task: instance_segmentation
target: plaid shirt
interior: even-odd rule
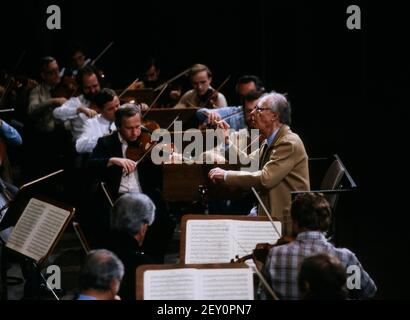
[[[354,253],[347,249],[334,247],[331,243],[327,241],[323,233],[316,231],[309,231],[298,234],[296,240],[286,245],[273,247],[269,253],[265,266],[264,272],[268,281],[280,299],[289,300],[296,299],[300,299],[300,296],[297,282],[297,278],[299,267],[304,258],[316,254],[323,252],[333,256],[337,257],[346,268],[351,265],[355,265],[360,269],[361,281],[361,289],[354,290],[358,295],[359,298],[369,298],[374,296],[377,290],[373,281],[361,265]]]

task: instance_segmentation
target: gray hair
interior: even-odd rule
[[[124,266],[120,259],[115,254],[108,250],[101,249],[99,250],[94,250],[89,252],[86,257],[79,276],[79,289],[81,290],[93,289],[99,291],[106,291],[111,288],[112,282],[116,278],[120,283],[124,274]]]
[[[139,114],[141,118],[141,108],[137,105],[131,103],[127,103],[122,105],[116,110],[115,115],[115,124],[118,129],[122,126],[122,122],[123,118],[129,118]]]
[[[156,207],[150,198],[144,194],[140,193],[129,193],[122,196],[115,202],[111,212],[111,228],[118,231],[126,233],[133,237],[140,231],[142,225],[147,224],[151,225],[154,220]]]
[[[270,109],[270,111],[278,114],[280,122],[287,125],[291,125],[291,107],[289,102],[285,95],[272,91],[261,96],[259,100],[259,104],[264,106]]]

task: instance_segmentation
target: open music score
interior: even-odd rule
[[[254,287],[252,271],[244,264],[198,264],[196,265],[144,265],[137,268],[137,300],[254,300]]]
[[[62,234],[64,230],[74,213],[74,208],[55,205],[51,203],[35,198],[31,198],[21,215],[6,244],[6,247],[15,251],[38,262],[45,260],[55,246],[57,241]]]
[[[204,263],[227,263],[234,259],[236,255],[242,256],[251,254],[257,243],[269,243],[273,244],[279,239],[281,235],[277,234],[267,217],[254,217],[227,215],[186,215],[182,217],[181,226],[180,259],[181,263],[189,264]],[[276,228],[281,231],[281,222],[275,221]]]

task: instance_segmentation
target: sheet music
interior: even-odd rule
[[[247,268],[210,269],[177,268],[179,269],[149,270],[144,272],[144,300],[250,300],[254,299],[253,278],[251,270]]]
[[[234,232],[235,236],[234,243],[234,255],[244,256],[252,253],[252,251],[258,243],[267,243],[274,244],[281,236],[277,234],[270,221],[248,221],[234,220]],[[281,230],[281,223],[278,221],[274,221],[275,225],[280,232]]]
[[[188,220],[186,226],[186,241],[185,264],[205,263],[229,263],[232,257],[233,245],[231,233],[232,233],[232,222],[229,220],[194,220]]]
[[[281,237],[275,231],[270,221],[241,220],[215,219],[217,220],[197,219],[187,220],[186,227],[185,260],[185,264],[208,263],[228,263],[238,255],[241,257],[252,253],[258,243],[274,243]],[[275,224],[279,231],[281,230],[281,224],[278,220]]]
[[[200,269],[201,277],[202,297],[200,298],[203,300],[254,300],[253,277],[251,269],[239,268],[233,268],[231,269]]]
[[[31,258],[38,261],[46,255],[55,241],[65,222],[70,215],[70,211],[65,210],[40,200],[32,198],[26,207],[17,223],[8,241],[6,246]]]
[[[188,300],[199,299],[198,293],[199,293],[198,287],[197,270],[193,269],[184,269],[161,270],[150,270],[144,272],[144,300]]]

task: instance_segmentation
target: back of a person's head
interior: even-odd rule
[[[310,230],[327,231],[329,227],[331,218],[331,211],[330,206],[328,202],[322,193],[311,193],[302,193],[297,195],[293,201],[291,207],[291,216],[293,221],[297,223],[299,228],[305,228]]]
[[[127,234],[133,237],[140,231],[142,225],[146,224],[151,225],[154,220],[156,207],[150,198],[144,194],[140,193],[130,193],[123,195],[115,202],[111,212],[111,229]]]
[[[110,290],[114,279],[121,282],[124,274],[124,266],[120,259],[112,252],[104,249],[99,250],[94,250],[89,252],[86,257],[80,272],[79,281],[79,288],[80,292],[87,290],[94,290],[102,292]]]
[[[346,286],[346,282],[347,278],[345,269],[341,263],[337,258],[324,253],[321,253],[316,255],[310,256],[304,259],[300,266],[300,269],[298,275],[298,285],[302,299],[311,300],[340,300],[347,299],[348,293]]]

